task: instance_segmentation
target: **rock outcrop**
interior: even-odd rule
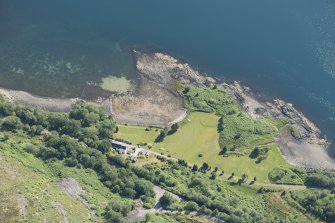
[[[321,136],[321,132],[319,128],[299,111],[291,104],[279,99],[276,99],[271,102],[263,102],[256,100],[251,90],[247,87],[242,86],[239,82],[234,82],[231,84],[222,83],[223,87],[229,91],[237,103],[250,115],[255,118],[264,118],[283,119],[287,120],[288,125],[284,129],[279,130],[278,135],[276,138],[276,142],[279,146],[285,158],[290,164],[307,168],[335,170],[335,162],[327,153],[327,147],[329,146],[329,142]]]
[[[326,146],[328,145],[327,140],[321,137],[321,133],[320,129],[300,112],[291,104],[279,99],[275,99],[271,102],[261,102],[255,99],[252,93],[248,87],[243,87],[239,82],[235,82],[231,84],[223,84],[224,87],[231,92],[236,102],[247,112],[254,117],[266,117],[278,119],[282,118],[287,120],[291,127],[291,134],[293,138],[299,141],[307,142],[311,144],[316,144]]]
[[[192,68],[189,64],[181,62],[171,56],[160,53],[155,53],[149,54],[141,53],[135,50],[134,49],[134,53],[136,60],[136,66],[138,71],[147,78],[163,86],[169,85],[176,80],[184,84],[191,84],[197,86],[210,86],[215,84],[215,80],[211,77],[207,77],[206,74],[200,72]]]

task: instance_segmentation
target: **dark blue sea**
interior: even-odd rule
[[[154,46],[188,62],[199,69],[228,82],[238,80],[263,96],[269,98],[278,97],[291,102],[317,124],[328,138],[335,142],[335,0],[214,0],[209,1],[201,0],[50,0],[0,0],[0,86],[26,90],[38,94],[72,96],[85,90],[94,94],[95,90],[84,87],[89,82],[98,82],[102,77],[110,75],[124,75],[130,78],[135,77],[130,49],[135,46]]]

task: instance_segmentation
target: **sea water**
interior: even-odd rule
[[[154,45],[177,57],[182,58],[199,69],[227,81],[238,80],[260,93],[270,98],[277,97],[291,102],[319,126],[329,139],[335,141],[335,0],[329,0],[210,0],[98,0],[0,0],[0,86],[22,89],[43,95],[56,95],[70,96],[82,93],[88,83],[96,83],[104,77],[109,75],[124,76],[137,79],[130,53],[131,47]]]

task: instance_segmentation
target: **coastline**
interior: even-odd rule
[[[299,111],[295,109],[293,105],[282,100],[276,99],[270,102],[263,102],[254,97],[250,88],[243,86],[238,82],[234,82],[230,84],[222,82],[196,70],[186,63],[181,62],[177,59],[166,54],[160,53],[143,53],[138,50],[133,50],[133,56],[141,82],[136,94],[118,95],[113,95],[109,98],[105,99],[100,98],[95,101],[88,101],[87,103],[104,108],[109,112],[117,122],[125,124],[140,125],[150,125],[161,126],[170,125],[185,119],[187,112],[183,100],[178,93],[179,84],[190,85],[201,87],[210,87],[216,85],[220,85],[230,93],[235,101],[252,117],[256,119],[261,118],[284,119],[288,121],[290,128],[285,128],[280,131],[278,129],[278,135],[275,140],[287,162],[293,165],[308,168],[335,170],[335,161],[327,154],[327,148],[330,144],[326,139],[321,137],[321,132],[315,124],[309,120]],[[83,101],[78,98],[64,99],[40,97],[21,91],[7,90],[0,87],[0,93],[6,96],[11,102],[25,104],[56,112],[68,112],[74,104]]]
[[[17,103],[31,106],[43,109],[48,111],[55,112],[68,112],[71,110],[72,106],[85,100],[78,98],[65,98],[67,99],[57,98],[45,97],[34,95],[24,91],[13,90],[2,88],[0,88],[0,94],[4,95],[9,101],[13,103]],[[102,107],[108,110],[109,102],[105,99],[100,98],[94,101],[84,101],[87,103],[98,107]]]
[[[281,129],[278,129],[278,134],[275,138],[276,145],[278,145],[283,156],[288,163],[294,166],[303,167],[309,169],[324,169],[334,171],[335,169],[335,160],[329,156],[327,150],[330,144],[327,139],[322,137],[320,129],[292,105],[292,104],[279,99],[275,99],[271,101],[262,102],[254,97],[250,88],[243,86],[238,82],[234,82],[231,84],[222,83],[222,85],[229,91],[235,100],[252,118],[257,118],[286,119],[288,124]]]

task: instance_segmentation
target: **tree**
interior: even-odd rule
[[[165,192],[163,196],[161,197],[159,201],[163,208],[168,209],[172,207],[170,206],[178,201],[170,194],[166,192]]]
[[[155,142],[163,142],[163,141],[167,135],[168,134],[168,130],[166,127],[162,130],[161,131],[159,135],[155,140]]]
[[[111,210],[106,210],[104,214],[104,217],[107,223],[126,223],[126,222],[121,213]]]
[[[20,118],[23,123],[31,125],[36,124],[37,118],[34,116],[33,109],[26,107],[22,105],[18,105],[16,108],[15,112],[16,116]]]
[[[129,198],[134,199],[136,196],[136,191],[131,188],[127,188],[129,187],[125,188],[122,192],[121,190],[121,195],[126,197]]]
[[[173,133],[177,132],[178,128],[179,128],[179,124],[178,123],[174,123],[171,127],[171,129],[168,134],[175,134]]]
[[[221,116],[218,122],[218,131],[219,133],[223,131],[224,130],[224,126],[223,119]]]
[[[61,132],[61,133],[66,134],[72,136],[78,136],[79,133],[81,128],[81,124],[80,121],[76,120],[67,120],[65,125],[62,127]]]
[[[254,159],[258,157],[260,153],[260,149],[257,147],[256,146],[250,154],[249,157],[253,159]]]
[[[198,204],[193,201],[188,201],[190,202],[187,202],[185,206],[185,210],[190,211],[197,211],[199,208]]]
[[[194,164],[192,168],[193,173],[194,172],[198,171],[198,165]]]
[[[188,165],[186,161],[184,160],[178,159],[178,163],[179,165],[187,167]]]
[[[209,169],[209,165],[205,162],[204,162],[201,167],[201,171],[205,172]]]
[[[20,129],[24,126],[23,125],[20,119],[21,118],[19,118],[15,116],[9,116],[7,117],[6,117],[2,124],[2,127],[6,130],[12,131]]]
[[[0,95],[0,118],[1,116],[5,116],[12,115],[14,112],[14,106],[10,103],[6,101],[3,97],[3,96]]]
[[[221,150],[219,154],[219,155],[223,155],[224,156],[227,152],[228,150],[226,146],[224,146]]]
[[[77,166],[78,162],[76,159],[72,158],[66,158],[65,161],[64,160],[66,166],[73,167]]]
[[[42,158],[40,159],[46,160],[56,157],[56,150],[53,148],[49,148],[43,147],[37,152],[36,156]]]
[[[110,141],[105,139],[104,140],[100,140],[98,143],[98,145],[97,149],[103,153],[104,154],[105,154],[110,151],[111,145]]]
[[[216,173],[214,172],[212,172],[210,176],[210,179],[214,180],[215,178],[216,180]]]
[[[154,196],[154,193],[152,189],[153,187],[153,185],[149,182],[143,179],[139,179],[139,180],[135,182],[135,189],[137,193],[137,197],[140,197],[141,195],[145,195],[145,194]]]

